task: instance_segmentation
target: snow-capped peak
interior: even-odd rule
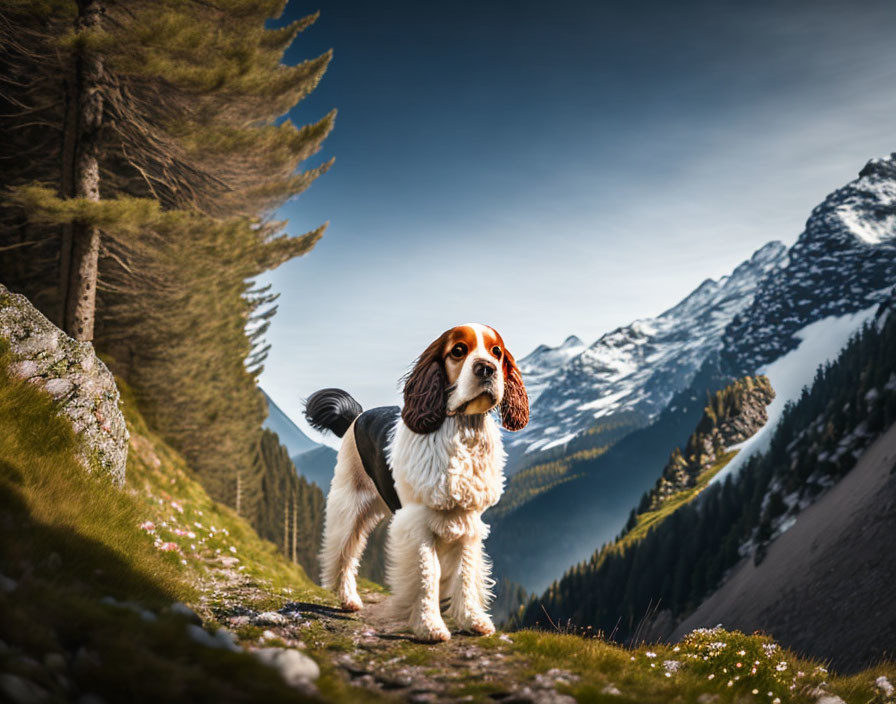
[[[521,366],[533,406],[529,427],[508,439],[511,446],[529,451],[549,448],[565,442],[593,425],[596,419],[619,412],[632,412],[646,421],[662,408],[675,393],[685,387],[707,355],[718,349],[723,331],[734,316],[750,304],[759,281],[786,259],[786,248],[782,243],[774,242],[763,247],[730,274],[717,280],[707,279],[682,301],[655,318],[641,319],[604,335],[586,349],[578,338],[557,348],[541,346],[523,360]]]

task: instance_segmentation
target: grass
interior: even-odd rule
[[[625,649],[598,639],[584,639],[570,635],[529,630],[512,633],[512,651],[527,657],[533,673],[559,667],[572,673],[575,680],[557,689],[573,696],[580,702],[767,702],[771,704],[790,702],[816,703],[822,691],[839,696],[845,701],[878,704],[892,702],[875,682],[882,676],[896,683],[896,666],[884,664],[850,677],[838,677],[830,673],[818,662],[802,659],[782,648],[766,636],[730,632],[717,628],[694,631],[676,645],[657,644]]]
[[[203,647],[186,636],[187,619],[171,610],[172,602],[195,600],[205,558],[235,547],[249,574],[276,589],[298,589],[303,596],[320,593],[299,568],[274,555],[273,546],[260,540],[243,521],[209,499],[173,452],[150,439],[142,453],[131,450],[127,491],[118,491],[104,479],[87,473],[76,460],[79,440],[51,397],[32,385],[6,376],[9,357],[0,349],[0,572],[7,581],[0,593],[0,672],[38,690],[40,697],[71,701],[89,693],[108,701],[294,701],[302,699],[274,671],[245,654]],[[158,548],[175,531],[171,523],[155,536],[140,527],[149,516],[165,521],[173,512],[182,523],[197,517],[219,528],[195,554]],[[131,432],[146,430],[138,416],[130,408]],[[158,501],[153,493],[164,487],[168,499]],[[182,505],[183,514],[172,508],[172,501]]]
[[[699,474],[695,486],[680,491],[666,498],[659,508],[639,514],[635,525],[617,544],[621,547],[642,539],[655,526],[684,505],[691,501],[708,486],[713,477],[727,465],[737,453],[737,449],[722,454],[714,464]]]
[[[218,563],[224,558],[235,563],[235,568],[271,594],[290,599],[334,604],[330,594],[313,583],[300,566],[285,559],[274,544],[259,537],[252,527],[231,509],[212,500],[194,476],[183,458],[151,431],[137,410],[134,396],[128,385],[118,382],[131,437],[127,471],[127,489],[138,509],[140,526],[147,540],[158,547],[164,546],[199,577],[207,572],[207,565]],[[272,597],[269,607],[275,605],[276,597]]]
[[[185,636],[188,621],[170,608],[174,600],[195,603],[213,566],[226,560],[258,587],[254,609],[276,609],[292,599],[332,605],[333,597],[310,582],[300,567],[285,560],[272,544],[260,539],[242,518],[209,498],[182,459],[144,424],[128,388],[121,388],[131,439],[126,488],[122,492],[82,469],[76,458],[79,440],[50,397],[32,386],[3,376],[8,361],[0,356],[0,573],[15,584],[0,595],[0,672],[24,679],[54,700],[74,700],[91,694],[108,701],[300,701],[301,697],[283,683],[278,674],[247,655],[203,647]],[[896,684],[896,667],[886,663],[849,677],[836,677],[817,664],[781,649],[768,638],[713,630],[695,632],[677,646],[656,645],[627,649],[600,640],[553,632],[519,631],[503,641],[498,635],[474,641],[486,655],[503,655],[510,667],[495,682],[458,673],[449,693],[481,701],[516,684],[557,667],[574,675],[557,688],[583,702],[816,702],[819,687],[852,703],[894,704],[874,682],[881,676]],[[307,628],[308,652],[321,665],[320,692],[329,701],[382,702],[383,696],[350,685],[333,658],[354,648],[350,632],[333,630],[318,620]],[[400,659],[406,666],[445,668],[440,648],[398,640],[377,659]],[[721,466],[708,469],[695,487],[662,507],[668,513],[698,493]],[[246,624],[237,635],[255,641],[264,629]]]

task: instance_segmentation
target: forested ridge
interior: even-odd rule
[[[24,294],[73,338],[92,341],[116,373],[132,387],[146,420],[186,457],[211,495],[251,519],[256,528],[309,568],[322,502],[319,491],[297,479],[292,465],[260,427],[267,409],[256,383],[268,349],[264,336],[276,311],[276,293],[254,283],[260,274],[311,250],[326,226],[294,237],[271,215],[330,167],[331,160],[303,171],[300,164],[318,151],[334,124],[335,110],[309,125],[297,126],[283,116],[317,86],[331,58],[329,52],[291,67],[281,63],[285,49],[317,19],[313,14],[274,30],[264,24],[282,13],[285,0],[225,0],[219,3],[94,0],[11,0],[0,7],[0,159],[0,280],[12,290]],[[284,524],[301,526],[302,536],[284,538]]]
[[[750,458],[737,475],[710,485],[696,501],[685,504],[656,524],[641,539],[605,545],[587,561],[574,566],[541,596],[531,599],[512,622],[515,627],[567,622],[576,627],[603,631],[623,641],[636,635],[643,620],[648,621],[659,612],[666,612],[670,622],[693,610],[744,555],[761,561],[766,545],[789,515],[795,514],[822,491],[848,472],[866,447],[896,420],[896,305],[892,300],[878,317],[851,340],[834,362],[819,368],[810,387],[806,387],[796,402],[788,404],[773,434],[768,450]]]

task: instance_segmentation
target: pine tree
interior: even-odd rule
[[[330,53],[291,67],[280,64],[285,48],[317,18],[313,14],[278,30],[265,30],[265,20],[282,12],[283,0],[224,0],[216,4],[167,0],[9,0],[0,9],[0,128],[6,138],[0,145],[0,186],[9,196],[0,214],[0,277],[80,339],[92,338],[134,388],[149,421],[188,458],[213,496],[232,505],[255,492],[258,475],[250,472],[265,408],[255,383],[267,353],[263,338],[275,309],[276,296],[253,285],[257,275],[313,248],[324,228],[289,238],[269,215],[286,200],[302,192],[331,162],[301,173],[297,165],[317,151],[333,125],[335,112],[301,129],[279,118],[316,86],[329,63]]]

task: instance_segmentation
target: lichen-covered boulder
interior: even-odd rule
[[[8,347],[11,358],[8,372],[44,389],[59,403],[59,412],[70,418],[75,431],[82,439],[80,460],[88,470],[106,475],[118,486],[124,485],[128,442],[128,433],[123,415],[119,408],[119,394],[112,373],[96,355],[91,343],[75,341],[55,326],[22,295],[12,293],[0,284],[0,346]]]

